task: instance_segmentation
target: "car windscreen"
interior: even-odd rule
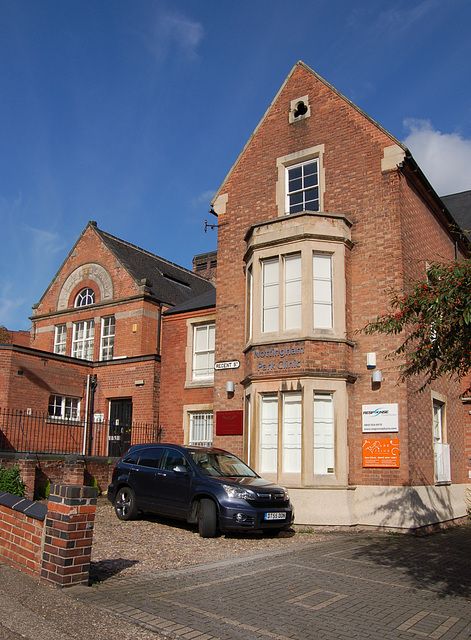
[[[224,477],[228,476],[235,477],[257,477],[259,476],[242,461],[234,455],[224,452],[211,452],[191,451],[190,449],[189,453],[198,468],[204,475]]]

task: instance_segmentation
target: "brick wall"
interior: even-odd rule
[[[395,168],[382,171],[383,150],[396,144],[393,138],[300,64],[295,68],[229,174],[219,194],[225,204],[215,207],[219,215],[216,320],[216,360],[245,359],[246,365],[237,372],[235,395],[230,399],[225,392],[226,371],[215,372],[214,411],[243,409],[243,380],[251,366],[245,335],[245,272],[246,234],[252,224],[277,218],[277,158],[319,145],[324,145],[323,164],[325,175],[324,212],[346,215],[352,221],[351,238],[353,245],[346,258],[347,300],[347,337],[353,346],[324,343],[320,340],[306,347],[307,369],[317,375],[331,376],[343,371],[353,382],[347,384],[349,397],[348,413],[349,484],[373,485],[433,484],[432,406],[430,392],[416,394],[419,380],[398,385],[400,361],[391,361],[386,357],[402,343],[404,336],[367,336],[357,332],[369,321],[388,310],[389,289],[404,291],[410,277],[425,276],[425,260],[454,258],[454,242],[445,225],[437,219],[430,201]],[[362,461],[362,404],[398,403],[400,419],[399,437],[401,460],[399,469],[364,469]],[[458,385],[442,380],[431,387],[447,396],[448,435],[451,446],[453,482],[465,482],[464,431]],[[291,100],[309,95],[313,115],[293,125],[287,124]],[[377,354],[378,369],[383,370],[383,381],[379,389],[372,385],[371,372],[366,369],[366,354],[371,351]],[[232,450],[241,449],[241,440],[231,439]]]
[[[162,427],[162,441],[177,443],[183,444],[182,409],[184,405],[212,405],[213,399],[213,387],[196,387],[184,388],[187,374],[187,347],[192,348],[188,343],[188,320],[192,321],[210,315],[212,310],[206,309],[192,313],[164,316],[163,323],[163,339],[165,346],[162,356],[162,367],[159,422]]]
[[[12,566],[37,577],[42,581],[51,583],[60,587],[65,587],[88,583],[96,504],[96,489],[75,485],[62,485],[56,484],[51,486],[51,493],[47,506],[14,496],[0,491],[0,556]]]

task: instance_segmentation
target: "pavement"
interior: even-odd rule
[[[129,576],[115,575],[91,587],[79,586],[63,590],[39,584],[31,578],[0,563],[0,639],[5,640],[51,640],[88,639],[113,640],[171,638],[179,640],[343,640],[359,639],[409,640],[429,638],[433,640],[469,640],[471,636],[471,525],[465,525],[422,537],[399,535],[356,533],[331,533],[325,540],[283,551],[275,551],[161,572]],[[33,595],[35,606],[27,604]]]

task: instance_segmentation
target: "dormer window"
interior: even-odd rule
[[[80,291],[76,298],[74,307],[81,307],[91,305],[95,303],[95,295],[94,291],[90,288],[85,288]]]

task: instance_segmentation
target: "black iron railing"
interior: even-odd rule
[[[135,422],[120,426],[115,423],[111,425],[108,420],[94,421],[84,421],[55,417],[42,413],[19,410],[0,408],[0,451],[7,451],[23,453],[70,454],[114,457],[122,455],[130,445],[145,442],[159,442],[161,430],[156,424]]]

